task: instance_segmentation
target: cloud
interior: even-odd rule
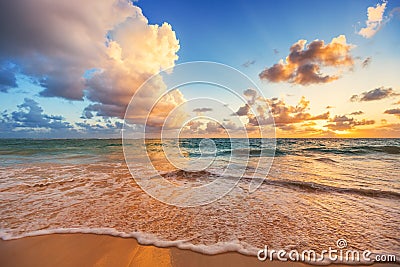
[[[76,129],[77,127],[77,131],[82,137],[82,135],[89,136],[104,136],[111,137],[109,136],[119,137],[121,136],[121,132],[123,125],[121,122],[117,121],[112,122],[111,120],[106,120],[105,123],[99,123],[79,122],[75,123]],[[125,130],[126,128],[131,126],[125,124]],[[133,127],[132,130],[134,130]]]
[[[204,122],[196,120],[192,121],[191,120],[188,124],[189,128],[191,129],[189,130],[195,131],[199,129],[199,126],[200,128],[203,124],[204,126]]]
[[[212,121],[208,121],[203,119],[199,120],[197,119],[189,122],[183,127],[180,133],[181,136],[185,136],[191,137],[196,136],[205,136],[203,135],[210,136],[226,136],[227,132],[227,130],[238,130],[239,127],[234,123],[233,122],[223,123],[221,124],[217,122]]]
[[[47,96],[57,96],[72,99],[82,99],[85,85],[83,77],[85,70],[97,66],[99,59],[104,60],[105,42],[105,37],[108,31],[123,21],[129,16],[135,15],[135,11],[128,2],[118,1],[80,1],[74,0],[66,2],[40,0],[18,1],[2,1],[0,5],[2,12],[0,19],[0,33],[2,37],[0,44],[0,58],[7,58],[20,67],[22,73],[38,80],[45,88],[41,94]]]
[[[271,109],[271,112],[275,120],[275,124],[279,126],[296,123],[301,123],[309,121],[320,120],[325,120],[329,118],[329,112],[324,113],[317,115],[312,115],[308,112],[310,103],[303,95],[302,97],[296,106],[288,105],[282,99],[278,99],[274,98],[266,100]]]
[[[82,100],[84,97],[93,102],[84,112],[84,117],[89,117],[94,114],[122,118],[129,100],[141,84],[161,69],[173,66],[178,57],[179,43],[170,24],[154,25],[150,24],[139,7],[135,6],[129,0],[80,1],[76,0],[66,1],[33,0],[23,1],[1,1],[0,32],[2,38],[0,45],[0,58],[6,58],[18,67],[20,73],[28,76],[44,88],[40,95],[48,97],[60,97],[71,100]],[[8,72],[0,75],[9,79],[1,79],[8,87],[16,85]],[[151,92],[166,90],[161,84]]]
[[[287,125],[281,125],[279,128],[284,131],[293,131],[297,129],[298,128],[294,125],[291,124]]]
[[[250,60],[248,61],[247,61],[241,65],[246,68],[250,67],[250,66],[255,64],[256,61],[254,60]]]
[[[15,74],[15,70],[9,66],[6,66],[6,64],[2,65],[0,65],[0,92],[8,92],[9,89],[17,87],[17,82]]]
[[[182,93],[178,89],[170,91],[164,95],[156,102],[152,96],[148,97],[144,97],[139,94],[139,99],[136,103],[143,103],[144,101],[148,101],[152,104],[154,103],[153,109],[149,112],[147,121],[145,126],[152,127],[154,130],[161,129],[162,126],[165,130],[180,128],[182,124],[188,116],[186,112],[182,110],[183,108],[182,103],[183,105],[186,101]],[[139,109],[140,107],[135,106],[128,115],[128,118],[131,114],[139,118],[134,119],[130,118],[129,121],[141,124],[144,124],[143,119],[147,116],[141,116]],[[146,94],[151,93],[151,91],[144,90],[143,92]],[[174,113],[170,115],[171,112],[175,112]],[[147,103],[146,105],[151,106]]]
[[[240,107],[239,107],[238,111],[231,115],[234,116],[234,115],[241,116],[247,116],[249,112],[251,107],[250,106],[249,104],[245,104],[244,106]]]
[[[350,100],[351,102],[355,102],[359,100],[359,96],[357,95],[353,95],[350,97]]]
[[[291,46],[290,53],[286,58],[284,62],[283,60],[269,68],[264,69],[259,75],[260,79],[267,80],[271,82],[286,82],[303,85],[306,85],[322,83],[327,83],[338,79],[339,75],[329,75],[321,73],[321,67],[328,67],[339,68],[345,66],[352,66],[354,62],[350,52],[353,47],[353,45],[347,43],[345,35],[341,35],[332,39],[331,43],[325,44],[324,40],[314,40],[306,46],[307,40],[300,40]]]
[[[386,8],[387,2],[385,1],[380,4],[379,2],[375,7],[368,7],[367,12],[368,19],[366,21],[366,25],[365,27],[360,29],[358,33],[360,35],[366,38],[370,38],[376,34],[381,28],[382,27],[384,22],[383,21],[384,17],[383,16]]]
[[[108,138],[113,137],[120,138],[121,134],[122,125],[121,121],[108,119],[99,120],[95,123],[86,121],[73,123],[68,122],[65,118],[59,115],[52,115],[46,114],[41,106],[34,100],[29,98],[25,98],[23,103],[17,106],[17,110],[11,112],[3,111],[0,115],[0,137],[5,138],[62,138],[92,138],[96,137],[101,138]],[[130,127],[129,125],[125,125],[125,127]]]
[[[257,99],[257,96],[258,94],[256,90],[250,88],[246,90],[243,93],[243,94],[247,99],[249,105],[253,105]]]
[[[396,116],[400,118],[400,108],[395,108],[397,109],[389,109],[384,112],[386,114],[396,115]]]
[[[399,124],[385,127],[376,126],[375,120],[365,119],[356,119],[352,116],[359,116],[363,114],[363,111],[356,111],[346,115],[336,115],[332,117],[329,112],[318,114],[312,114],[310,111],[310,102],[303,95],[296,105],[287,104],[283,99],[273,98],[266,99],[252,93],[248,92],[247,95],[251,95],[255,100],[247,103],[238,109],[242,115],[241,121],[245,123],[247,133],[254,131],[260,126],[275,126],[278,136],[283,137],[374,137],[378,136],[395,137],[399,137]],[[400,110],[389,110],[384,113],[397,115]],[[225,122],[223,124],[224,128],[229,129]],[[232,124],[230,128],[235,129],[236,125]],[[247,116],[247,122],[242,120]],[[237,132],[241,128],[236,128]]]
[[[272,125],[274,122],[276,127],[287,130],[294,127],[288,127],[288,125],[313,121],[318,120],[325,120],[329,118],[329,112],[324,113],[317,115],[311,115],[308,111],[310,102],[303,96],[298,103],[294,106],[286,104],[284,100],[276,98],[266,99],[259,97],[255,90],[249,89],[243,92],[249,98],[248,103],[238,109],[238,111],[233,115],[247,116],[248,120],[247,126],[250,128],[262,125]]]
[[[216,122],[208,122],[206,125],[206,129],[205,129],[208,134],[221,134],[225,131],[223,126]]]
[[[372,60],[372,58],[371,57],[367,57],[367,58],[363,60],[362,65],[363,68],[365,68],[370,65],[370,64]]]
[[[353,95],[350,99],[351,102],[353,102],[360,101],[358,102],[367,101],[372,101],[379,100],[399,95],[399,94],[395,92],[392,88],[386,88],[382,87],[377,88],[363,93],[359,95]]]
[[[365,113],[362,111],[356,111],[349,114],[350,115],[361,115]]]
[[[333,122],[323,126],[328,128],[331,130],[338,131],[342,131],[351,130],[358,126],[370,125],[375,124],[375,120],[364,120],[366,119],[360,120],[356,120],[353,118],[345,116],[347,115],[342,115],[340,116],[336,115],[335,117],[328,121]]]
[[[196,119],[190,121],[181,129],[180,136],[191,136],[202,135],[206,134],[206,132],[203,126],[206,124],[205,121]]]
[[[214,110],[211,108],[196,108],[192,110],[194,111],[192,112],[201,113],[210,112]]]
[[[400,7],[396,7],[392,9],[389,14],[389,20],[396,16],[398,16],[400,13]]]
[[[165,23],[161,26],[155,25],[148,25],[147,20],[142,16],[138,18],[130,18],[116,27],[109,33],[110,39],[107,47],[108,51],[109,59],[100,66],[101,71],[95,73],[87,82],[88,87],[86,92],[88,99],[100,104],[101,113],[108,114],[108,110],[112,110],[109,115],[122,118],[125,112],[125,109],[135,91],[152,75],[158,73],[160,69],[172,66],[178,58],[176,54],[179,48],[179,43],[170,25]],[[155,82],[144,89],[148,92],[141,95],[137,95],[134,97],[143,97],[143,106],[149,106],[144,103],[155,103],[157,99],[156,96],[167,89],[161,78],[154,78]]]
[[[6,111],[3,111],[0,118],[0,126],[5,132],[18,131],[43,131],[47,132],[53,130],[70,130],[74,127],[68,122],[66,122],[62,116],[51,115],[45,114],[43,110],[35,100],[29,98],[25,98],[23,103],[17,106],[18,110],[10,113]]]
[[[302,126],[313,126],[317,125],[317,123],[313,121],[308,121],[310,122],[307,122],[301,125]]]

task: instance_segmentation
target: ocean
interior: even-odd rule
[[[276,139],[276,151],[261,144],[259,139],[251,139],[248,153],[242,153],[244,148],[240,139],[212,139],[213,150],[201,149],[201,139],[179,139],[182,157],[187,162],[200,162],[196,159],[212,157],[212,162],[204,169],[188,170],[169,164],[164,152],[170,141],[147,140],[145,144],[152,162],[163,179],[186,188],[205,186],[217,179],[221,188],[236,178],[234,187],[222,197],[217,197],[210,203],[193,207],[180,207],[169,205],[150,196],[138,185],[137,181],[159,181],[153,179],[147,162],[141,160],[142,155],[135,152],[135,148],[141,146],[142,140],[132,140],[130,144],[130,172],[125,161],[121,139],[52,140],[0,139],[0,237],[5,240],[50,233],[95,233],[136,238],[141,244],[151,244],[162,247],[171,246],[212,254],[228,251],[236,251],[243,254],[254,255],[267,245],[270,249],[301,250],[312,249],[318,252],[335,246],[338,239],[346,239],[348,249],[367,250],[380,254],[400,255],[400,139]],[[261,182],[256,190],[248,190],[252,179],[248,177],[256,167],[251,164],[263,157],[270,166],[258,165]],[[160,191],[162,199],[173,198],[174,192]],[[206,192],[207,197],[219,195],[213,188]],[[230,172],[223,172],[227,161],[232,167]],[[241,179],[235,176],[235,171],[244,172]]]

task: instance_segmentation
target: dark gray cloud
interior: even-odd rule
[[[0,62],[0,92],[8,92],[8,90],[12,88],[16,88],[18,86],[15,74],[15,70],[11,67],[4,63],[2,65]]]
[[[397,109],[389,109],[384,112],[386,114],[396,115],[396,116],[400,117],[400,108],[395,108]]]
[[[249,105],[253,105],[257,99],[258,94],[256,90],[250,88],[246,90],[243,93],[243,95],[247,98],[248,102]]]
[[[88,108],[85,108],[81,117],[79,118],[84,119],[90,119],[94,117],[93,113],[89,110],[86,109]]]
[[[118,121],[112,122],[109,120],[104,123],[98,123],[80,122],[74,123],[77,128],[78,132],[82,134],[84,136],[98,136],[119,137],[121,136],[121,132],[123,125],[124,124]],[[133,128],[126,125],[125,129],[132,128],[133,131]]]
[[[399,95],[399,94],[395,92],[392,88],[386,88],[382,87],[377,88],[363,93],[359,95],[353,95],[350,99],[350,101],[354,102],[359,101],[359,102],[366,101],[373,101],[388,98]]]
[[[309,64],[305,64],[298,67],[295,79],[296,83],[304,85],[319,83],[326,83],[334,80],[338,78],[333,76],[327,75],[322,75],[320,70],[320,66],[318,64],[310,63]]]
[[[362,67],[365,68],[370,65],[370,64],[372,60],[372,58],[371,57],[367,57],[362,63]]]
[[[86,107],[83,112],[82,117],[83,118],[90,119],[94,117],[94,116],[109,117],[116,117],[123,118],[123,117],[125,113],[125,106],[119,106],[112,104],[103,104],[98,103],[94,104],[91,104]]]
[[[353,102],[355,102],[359,100],[359,99],[358,95],[353,95],[350,97],[350,101]]]
[[[362,111],[356,111],[349,114],[350,115],[361,115],[365,113]]]
[[[237,115],[238,116],[247,116],[250,110],[250,105],[248,104],[243,105],[245,106],[239,107],[238,111],[232,114],[233,116]]]
[[[214,110],[212,108],[208,108],[204,107],[206,108],[197,108],[193,109],[193,112],[200,113],[209,112]]]
[[[241,65],[246,68],[250,67],[250,66],[255,64],[256,61],[254,60],[250,60],[248,61],[247,61]]]
[[[366,119],[360,120],[355,120],[355,119],[351,117],[347,117],[346,115],[336,115],[335,117],[330,119],[328,124],[324,126],[331,130],[335,130],[342,131],[349,130],[353,129],[358,126],[371,125],[375,124],[375,120],[364,120]]]

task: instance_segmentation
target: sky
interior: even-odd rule
[[[385,1],[181,1],[142,0],[133,2],[125,0],[81,1],[16,0],[0,2],[0,138],[119,138],[125,121],[124,131],[140,136],[142,132],[157,136],[162,132],[185,137],[238,137],[247,136],[306,137],[400,137],[400,1]],[[195,80],[199,77],[230,86],[229,90],[210,84],[179,84],[178,80],[189,80],[189,76]],[[194,61],[204,62],[196,65],[187,64]]]

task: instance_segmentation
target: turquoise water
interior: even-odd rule
[[[160,245],[173,245],[212,254],[230,250],[252,255],[266,244],[271,248],[324,249],[335,245],[336,239],[345,238],[351,248],[368,249],[377,253],[400,254],[400,139],[277,139],[275,151],[271,143],[256,139],[244,140],[212,139],[213,146],[209,146],[200,139],[180,139],[179,144],[182,157],[193,161],[200,157],[213,158],[213,164],[202,170],[194,172],[177,169],[164,158],[166,148],[176,145],[175,140],[147,140],[145,145],[152,162],[163,178],[173,183],[199,187],[222,177],[222,181],[237,178],[220,172],[228,161],[238,170],[246,170],[245,174],[234,189],[224,197],[213,203],[193,208],[179,208],[162,203],[147,195],[135,182],[125,163],[121,140],[49,140],[1,139],[0,144],[0,229],[3,240],[42,233],[63,232],[93,232],[136,237],[140,242]],[[274,159],[268,176],[254,193],[247,191],[253,162],[260,158]],[[149,166],[144,164],[139,153],[135,153],[142,144],[142,140],[132,140],[127,148],[136,164],[131,173],[139,179],[151,179],[145,175]],[[162,192],[167,196],[172,192]]]

